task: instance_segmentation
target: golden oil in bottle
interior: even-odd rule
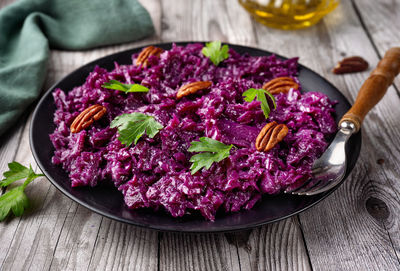
[[[290,30],[304,28],[314,25],[324,16],[336,8],[340,1],[341,0],[238,0],[241,5],[259,22],[268,26],[281,29]]]

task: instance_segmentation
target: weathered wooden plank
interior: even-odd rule
[[[7,164],[13,160],[16,154],[17,149],[21,139],[21,135],[26,121],[26,116],[22,116],[15,126],[10,129],[4,134],[0,138],[0,171],[1,173],[7,170],[8,168]],[[1,174],[1,178],[3,177]]]
[[[202,235],[164,234],[161,240],[160,253],[160,266],[161,270],[273,270],[310,270],[309,260],[305,253],[304,244],[297,218],[295,217],[283,221],[252,230],[226,234]],[[239,254],[239,260],[236,259]]]
[[[368,132],[375,136],[371,139],[371,144],[378,146],[375,150],[369,150],[368,154],[376,160],[380,159],[380,164],[371,163],[371,175],[368,177],[376,181],[376,186],[366,201],[366,207],[368,212],[377,222],[385,227],[389,233],[391,244],[397,255],[397,260],[400,264],[400,226],[399,221],[400,199],[400,185],[398,181],[400,177],[399,155],[400,153],[398,145],[399,141],[398,135],[399,131],[399,114],[398,110],[394,110],[398,105],[399,101],[386,97],[384,99],[385,104],[380,106],[382,113],[380,119],[375,115],[371,115],[371,120]],[[382,57],[387,49],[400,46],[400,34],[397,27],[400,23],[400,4],[392,1],[352,1],[355,7],[364,24],[363,24],[379,55]],[[400,77],[398,76],[395,81],[395,85],[397,89],[397,94],[400,95]],[[393,87],[388,92],[394,92]],[[383,144],[384,148],[380,148]]]
[[[371,129],[376,139],[372,140],[371,144],[379,143],[384,144],[386,148],[377,148],[374,152],[370,152],[370,156],[381,159],[379,165],[374,165],[372,178],[376,180],[378,195],[374,194],[370,196],[369,204],[367,208],[371,215],[387,229],[390,235],[392,245],[396,252],[398,261],[400,262],[400,228],[398,212],[400,209],[399,197],[400,199],[400,185],[398,181],[400,179],[399,152],[398,130],[399,124],[397,112],[393,112],[393,108],[398,108],[398,101],[389,99],[386,96],[385,100],[388,104],[380,108],[384,111],[385,116],[390,116],[389,118],[383,117],[384,122],[376,120],[376,116],[371,116]],[[391,47],[400,47],[400,33],[397,26],[400,25],[400,4],[392,1],[353,1],[356,8],[364,23],[364,26],[380,56],[384,55],[385,51]],[[398,76],[395,81],[395,85],[397,89],[397,93],[400,94],[400,77]]]
[[[158,266],[158,232],[139,228],[111,220],[107,218],[103,218],[92,255],[90,262],[89,270],[97,270],[101,269],[106,270],[157,270]]]
[[[18,123],[18,124],[11,129],[5,134],[1,137],[0,150],[0,170],[1,174],[0,178],[4,178],[3,177],[2,173],[8,169],[7,164],[11,162],[15,159],[16,153],[21,140],[21,135],[25,125],[26,118],[24,116]],[[0,224],[0,251],[3,253],[0,253],[0,264],[4,261],[7,252],[14,237],[16,227],[19,223],[19,220],[12,220],[8,219]],[[2,194],[4,189],[0,189],[0,194]]]
[[[258,228],[252,231],[244,232],[242,235],[236,236],[236,243],[238,247],[238,251],[240,258],[240,265],[242,270],[311,270],[311,268],[302,236],[301,230],[297,216],[273,224]]]
[[[360,160],[351,176],[342,187],[327,199],[312,209],[300,215],[300,220],[303,227],[304,235],[312,266],[315,270],[394,270],[400,268],[395,253],[392,247],[390,234],[382,223],[377,223],[366,210],[365,203],[369,198],[371,194],[365,192],[372,188],[375,196],[379,198],[391,199],[393,211],[398,210],[398,205],[392,194],[385,193],[374,179],[382,179],[382,175],[370,175],[375,169],[376,159],[375,150],[380,149],[387,153],[391,152],[392,143],[387,144],[375,137],[376,131],[372,127],[372,115],[376,124],[385,125],[389,121],[397,124],[396,131],[399,126],[395,116],[399,114],[398,109],[391,104],[400,102],[397,96],[391,88],[382,103],[375,108],[367,118],[364,127],[365,136],[370,140],[364,140],[364,150],[361,154]],[[323,75],[341,89],[345,95],[353,100],[361,83],[368,76],[368,72],[349,75],[339,76],[333,75],[330,70],[343,55],[361,55],[367,59],[372,66],[376,65],[378,58],[367,36],[363,30],[351,3],[343,0],[338,9],[326,17],[323,22],[312,28],[279,35],[280,42],[269,42],[278,36],[278,30],[274,30],[257,26],[256,31],[260,46],[288,56],[300,56],[300,61]],[[391,115],[385,111],[390,107]],[[395,164],[399,165],[397,158]]]
[[[231,245],[229,244],[223,234],[190,234],[192,235],[181,234],[163,233],[160,242],[160,270],[240,270],[236,246],[235,244]]]
[[[248,233],[230,234],[226,236],[220,235],[182,235],[165,233],[160,241],[160,270],[251,270],[280,267],[284,270],[309,270],[308,259],[301,235],[301,231],[298,225],[288,221],[263,227],[252,234]],[[253,31],[253,23],[249,15],[239,5],[236,1],[182,1],[162,1],[164,11],[162,24],[163,28],[161,35],[162,41],[191,40],[220,40],[233,43],[256,46],[257,41]],[[269,242],[265,244],[258,238],[261,231]],[[250,251],[241,244],[250,244],[252,250]],[[259,266],[255,260],[264,262]],[[173,4],[175,9],[169,9]]]
[[[59,211],[55,212],[53,211],[52,215],[42,216],[42,212],[41,208],[45,206],[50,209],[54,206],[54,202],[47,202],[47,196],[52,192],[49,191],[50,185],[45,178],[40,178],[26,188],[26,192],[30,200],[31,208],[29,208],[22,218],[11,218],[8,223],[0,223],[0,244],[7,247],[1,255],[3,256],[1,260],[2,264],[1,269],[6,270],[22,270],[34,263],[38,267],[45,266],[47,261],[52,259],[46,253],[52,242],[54,232],[57,232],[57,224],[60,232],[62,224],[57,218]],[[28,134],[29,130],[29,120],[24,129],[21,142],[19,146],[15,160],[20,162],[25,165],[32,164],[33,167],[37,169],[29,148]],[[62,204],[63,198],[55,202]],[[54,194],[55,188],[52,189]]]
[[[364,24],[363,24],[378,52],[381,57],[384,55],[385,51],[392,47],[400,47],[400,32],[398,27],[400,24],[400,3],[397,1],[390,0],[372,1],[352,0],[353,3]],[[400,89],[400,78],[396,78],[395,82],[398,92]]]
[[[191,41],[218,40],[245,45],[255,43],[255,37],[252,31],[252,25],[251,20],[247,13],[242,9],[236,1],[230,1],[226,0],[220,1],[190,1],[180,0],[176,1],[168,0],[162,2],[163,11],[162,24],[162,30],[161,37],[163,41]]]
[[[244,33],[240,35],[226,35],[226,31],[232,32],[233,30],[231,21],[229,15],[236,11],[245,12],[239,9],[232,9],[231,6],[220,13],[214,11],[220,9],[221,4],[225,7],[226,1],[182,1],[162,1],[163,16],[161,37],[163,41],[198,40],[219,40],[240,43],[240,42],[253,41],[254,37],[251,33]],[[236,244],[230,244],[223,234],[209,235],[185,235],[179,234],[163,233],[160,242],[160,270],[240,270],[239,259]],[[242,13],[243,20],[248,20],[242,26],[250,25],[251,22],[246,14]]]
[[[398,244],[389,242],[399,233],[399,190],[394,186],[399,177],[399,139],[393,135],[399,134],[398,107],[398,100],[392,88],[383,102],[370,115],[365,126],[364,149],[357,167],[351,178],[332,196],[300,217],[314,269],[381,269],[393,270],[398,267],[393,247],[399,252]],[[236,1],[173,1],[142,1],[146,7],[150,7],[153,18],[164,16],[163,23],[156,21],[157,35],[141,42],[81,52],[54,52],[51,59],[49,77],[46,83],[46,88],[68,72],[98,57],[124,49],[159,40],[160,35],[164,41],[218,39],[235,43],[255,45],[259,39],[257,46],[289,56],[301,55],[301,62],[321,73],[343,90],[348,98],[354,99],[356,90],[367,73],[336,77],[328,72],[342,54],[363,54],[373,66],[378,60],[349,4],[345,3],[321,24],[314,28],[293,32],[274,30],[255,24],[257,36],[251,35],[248,16],[237,5]],[[43,178],[28,187],[27,192],[34,207],[20,219],[14,219],[0,225],[0,260],[3,264],[1,270],[44,269],[121,269],[126,268],[155,270],[157,266],[157,234],[151,231],[138,229],[103,218],[77,205],[62,195]],[[163,234],[160,243],[160,269],[199,269],[203,268],[252,270],[261,269],[288,269],[309,270],[309,266],[301,234],[301,229],[294,218],[247,233],[235,235],[191,235]],[[16,159],[25,164],[32,161],[27,146],[27,134],[25,130]],[[384,164],[378,166],[375,161],[379,158],[385,158]],[[396,31],[392,35],[398,41]],[[2,150],[0,154],[13,152]],[[396,26],[389,17],[395,31]],[[388,187],[386,181],[395,188]],[[162,4],[163,10],[157,9]]]
[[[18,238],[16,235],[17,230],[20,225],[21,218],[14,218],[11,216],[7,222],[0,224],[0,241],[1,246],[7,247],[2,255],[1,261],[3,266],[7,264],[8,255],[12,255],[12,257],[15,257],[12,250],[12,244],[15,243],[15,239]],[[12,152],[13,156],[12,159],[10,156],[7,162],[11,162],[13,160],[20,162],[25,165],[31,163],[35,169],[36,164],[32,160],[30,153],[28,141],[24,139],[24,135],[28,133],[29,129],[29,125],[24,120],[25,124],[21,132],[22,133],[20,143],[18,146],[15,146],[15,150]],[[26,189],[27,193],[31,192],[32,185]],[[26,156],[29,159],[25,159]]]
[[[21,218],[14,218],[8,224],[0,223],[0,236],[1,252],[2,270],[24,270],[31,268],[38,270],[57,270],[86,269],[90,266],[91,270],[104,267],[97,264],[99,260],[96,255],[103,257],[108,251],[110,242],[102,243],[102,238],[108,233],[103,231],[110,229],[103,225],[109,225],[110,221],[105,219],[104,224],[102,217],[80,206],[58,192],[44,177],[27,187],[27,193],[31,201],[32,208]],[[123,238],[123,242],[130,245],[124,248],[119,242],[112,242],[113,248],[117,248],[119,260],[113,266],[112,262],[105,262],[105,268],[115,269],[119,266],[138,267],[137,271],[143,266],[157,266],[157,257],[147,258],[147,251],[157,251],[157,234],[145,233],[133,227],[128,228],[122,224],[113,221],[113,236]],[[74,69],[86,63],[102,56],[143,44],[154,42],[158,39],[157,34],[150,38],[139,42],[101,48],[90,51],[74,52],[54,51],[51,55],[49,73],[45,85],[45,89]],[[28,123],[23,133],[21,143],[18,149],[16,160],[24,164],[33,163],[33,158],[30,152],[28,142]],[[147,1],[147,5],[157,6],[157,1]],[[155,23],[158,34],[160,28],[156,19]],[[106,250],[102,251],[102,244],[106,245]],[[129,261],[137,255],[134,263]],[[144,240],[142,236],[151,236]],[[10,139],[9,144],[14,143]]]
[[[3,253],[1,252],[2,270],[24,270],[31,266],[38,270],[55,270],[86,269],[90,263],[102,221],[102,217],[78,205],[60,193],[44,178],[40,178],[29,186],[26,191],[31,203],[31,207],[22,218],[14,218],[8,223],[0,223],[0,242]],[[29,125],[26,125],[15,159],[26,165],[30,164],[35,165],[33,158],[30,152],[28,139]],[[157,239],[153,242],[146,242],[147,246],[157,251]],[[143,260],[146,264],[150,261],[145,257],[139,257],[135,263],[139,265]],[[125,241],[135,243],[134,235],[127,235]],[[116,228],[114,235],[125,234]],[[129,247],[122,250],[123,253],[128,249],[133,257],[134,253]],[[119,247],[120,243],[114,243],[114,247]],[[135,233],[135,229],[131,227],[130,232]],[[137,249],[138,256],[143,250]],[[157,259],[153,259],[153,265],[157,263]],[[92,267],[96,267],[95,262],[92,262]],[[96,252],[102,246],[98,246]],[[143,249],[144,245],[138,247]]]
[[[377,270],[388,269],[392,269],[392,264],[396,265],[396,269],[400,269],[399,253],[400,233],[399,217],[400,203],[399,199],[400,191],[400,185],[397,180],[399,179],[400,173],[399,167],[400,163],[399,139],[396,135],[400,132],[400,122],[398,117],[400,114],[399,105],[399,97],[394,88],[390,87],[385,97],[367,117],[364,126],[364,149],[365,155],[362,155],[359,164],[364,165],[365,180],[370,180],[370,185],[366,185],[369,189],[364,189],[360,195],[360,199],[356,202],[351,202],[357,209],[361,206],[365,207],[360,210],[363,216],[358,219],[353,219],[353,223],[368,221],[369,224],[358,230],[361,232],[371,224],[371,231],[372,241],[382,228],[386,230],[382,232],[383,239],[386,239],[386,246],[378,247],[370,246],[370,252],[377,248],[378,253],[374,254],[375,260],[377,263]],[[386,36],[399,46],[400,40],[397,30],[393,28],[394,33]],[[384,24],[393,24],[398,21],[387,15],[391,22],[386,21]],[[393,45],[388,43],[386,48],[382,46],[381,56],[383,56],[385,50]],[[378,59],[372,59],[371,64],[371,69],[375,67]],[[388,163],[380,165],[376,162],[380,159],[384,159]],[[353,187],[350,182],[345,191],[353,191]],[[364,43],[364,38],[359,37],[360,42]],[[364,51],[360,54],[364,56],[365,47],[362,47]],[[365,75],[361,82],[366,78],[368,74]],[[375,23],[381,21],[376,18]],[[351,93],[355,93],[356,87]],[[392,7],[396,9],[396,4]],[[378,4],[375,0],[374,3]]]
[[[101,216],[97,215],[83,207],[73,203],[69,209],[61,230],[62,230],[58,238],[52,259],[51,261],[49,270],[83,270],[88,268],[99,229],[102,220]]]
[[[110,221],[106,219],[102,225],[102,217],[78,205],[60,193],[44,178],[40,178],[27,188],[27,193],[33,207],[26,212],[22,218],[14,218],[8,224],[0,223],[0,243],[4,249],[4,256],[2,270],[24,270],[32,266],[39,270],[56,270],[87,269],[90,263],[91,269],[96,269],[104,263],[104,267],[115,269],[119,267],[138,267],[134,270],[139,270],[143,266],[157,266],[157,256],[149,257],[149,252],[157,253],[157,234],[150,231],[143,233],[143,231],[114,221],[110,230],[109,225]],[[34,164],[27,141],[22,139],[16,160],[24,164]],[[108,261],[104,262],[105,254],[110,255],[110,239],[102,240],[111,230],[115,239],[111,239],[113,248],[117,250],[117,254],[108,259],[116,258],[120,261]],[[122,246],[121,242],[128,244],[128,246]],[[29,131],[26,127],[24,135]],[[135,262],[130,261],[136,256]],[[117,242],[118,238],[122,241]]]

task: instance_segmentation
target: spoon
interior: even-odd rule
[[[312,167],[312,177],[301,186],[293,190],[285,190],[285,193],[289,193],[299,195],[315,195],[329,190],[339,184],[345,176],[347,163],[345,150],[346,144],[351,135],[358,132],[365,117],[370,110],[382,99],[388,88],[393,82],[395,77],[400,73],[400,47],[395,47],[388,50],[368,78],[361,87],[354,104],[346,114],[342,118],[339,123],[339,130],[331,144],[321,157],[315,161]]]

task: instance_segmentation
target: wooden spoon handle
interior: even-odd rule
[[[353,105],[347,113],[342,118],[339,123],[339,125],[344,121],[350,121],[355,124],[356,132],[359,131],[361,124],[367,114],[382,98],[386,92],[388,87],[393,83],[394,79],[400,71],[400,47],[395,47],[388,50],[375,69],[361,87],[357,97]]]

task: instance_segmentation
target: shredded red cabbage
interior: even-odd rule
[[[271,112],[267,121],[257,100],[249,103],[243,100],[242,93],[250,88],[260,88],[266,82],[276,77],[287,76],[297,79],[297,58],[282,61],[273,56],[258,56],[240,55],[232,49],[228,50],[230,57],[215,67],[201,52],[203,44],[195,43],[184,47],[173,45],[172,49],[164,52],[160,57],[150,57],[148,68],[115,63],[115,69],[110,72],[97,66],[89,75],[85,83],[66,93],[57,88],[53,94],[57,109],[54,116],[55,131],[49,136],[55,148],[53,163],[62,166],[69,174],[72,186],[94,186],[101,182],[112,182],[123,194],[126,205],[133,209],[147,207],[157,209],[164,208],[175,218],[198,211],[208,220],[214,220],[217,210],[232,212],[252,208],[263,194],[276,194],[288,187],[299,185],[309,177],[312,163],[327,148],[327,139],[337,130],[333,116],[333,104],[326,95],[316,92],[303,93],[293,89],[287,94],[276,94],[277,109]],[[127,148],[118,141],[116,129],[109,128],[110,123],[117,115],[134,112],[141,112],[155,117],[164,127],[153,139],[143,136],[137,144]],[[202,169],[193,176],[190,172],[190,157],[194,154],[187,151],[191,142],[204,136],[235,145],[227,159],[213,164],[209,170]],[[263,126],[270,121],[287,124],[289,132],[282,142],[267,153],[257,151],[254,145],[255,139]],[[99,104],[107,108],[107,115],[87,129],[75,134],[71,133],[69,127],[76,116],[82,111],[93,104]],[[111,79],[130,84],[137,83],[150,87],[148,93],[125,93],[100,87]],[[193,81],[213,81],[211,88],[177,100],[176,92],[182,85]],[[138,54],[132,56],[133,63]]]

